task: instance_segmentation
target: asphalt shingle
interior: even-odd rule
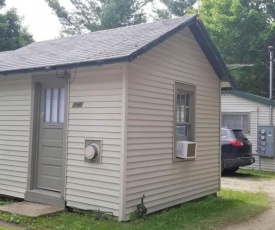
[[[95,61],[100,61],[130,56],[141,48],[146,46],[163,35],[174,29],[195,17],[194,15],[179,18],[132,26],[95,32],[87,34],[62,38],[40,42],[36,42],[14,51],[4,52],[0,53],[0,72],[5,72],[40,68],[81,63],[87,63]]]

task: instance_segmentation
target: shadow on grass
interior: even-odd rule
[[[225,173],[222,175],[223,177],[236,178],[247,178],[254,179],[258,179],[263,178],[258,175],[249,174],[240,172],[236,172],[234,173]]]

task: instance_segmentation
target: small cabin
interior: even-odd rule
[[[136,210],[144,194],[144,205],[150,213],[218,192],[220,188],[220,139],[221,83],[232,82],[229,72],[212,42],[205,28],[197,15],[193,15],[174,19],[102,31],[81,35],[34,43],[14,51],[0,53],[0,194],[24,199],[28,201],[86,210],[98,210],[111,213],[122,221],[129,219],[130,214]]]

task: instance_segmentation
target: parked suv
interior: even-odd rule
[[[224,172],[229,172],[233,173],[237,171],[238,170],[240,166],[245,166],[253,164],[256,158],[252,157],[252,145],[251,143],[243,133],[242,130],[239,129],[221,128],[221,171]]]

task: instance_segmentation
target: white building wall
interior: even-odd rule
[[[29,145],[30,125],[31,103],[31,77],[21,76],[17,78],[11,77],[0,78],[0,194],[19,198],[23,198],[27,187],[27,171],[28,163]]]
[[[136,209],[136,205],[140,203],[140,199],[144,193],[146,197],[144,201],[149,213],[187,201],[215,193],[219,190],[220,180],[220,82],[189,29],[185,29],[153,49],[129,65],[128,138],[127,167],[126,194],[126,214],[128,215]],[[196,85],[196,127],[195,138],[198,145],[197,160],[174,163],[172,159],[173,146],[174,98],[174,89],[175,81]]]
[[[275,159],[273,158],[258,157],[258,155],[256,151],[257,147],[257,126],[262,125],[269,125],[269,106],[259,103],[246,99],[227,93],[222,93],[222,112],[248,112],[250,115],[250,133],[245,133],[245,134],[251,142],[253,146],[253,155],[255,156],[256,162],[250,166],[244,168],[249,168],[253,169],[269,171],[275,171]],[[273,108],[273,124],[275,124],[275,111]],[[257,122],[257,115],[258,117],[258,125]],[[257,114],[257,109],[259,110]]]
[[[100,67],[87,68],[86,72],[78,72],[76,78],[69,87],[69,99],[68,144],[66,193],[65,197],[68,206],[83,209],[107,211],[112,212],[116,216],[118,215],[119,205],[120,164],[121,140],[121,120],[122,88],[122,65],[119,64]],[[95,164],[84,162],[84,145],[85,139],[102,139],[103,143],[102,164]],[[83,108],[72,108],[73,102],[84,102]]]

